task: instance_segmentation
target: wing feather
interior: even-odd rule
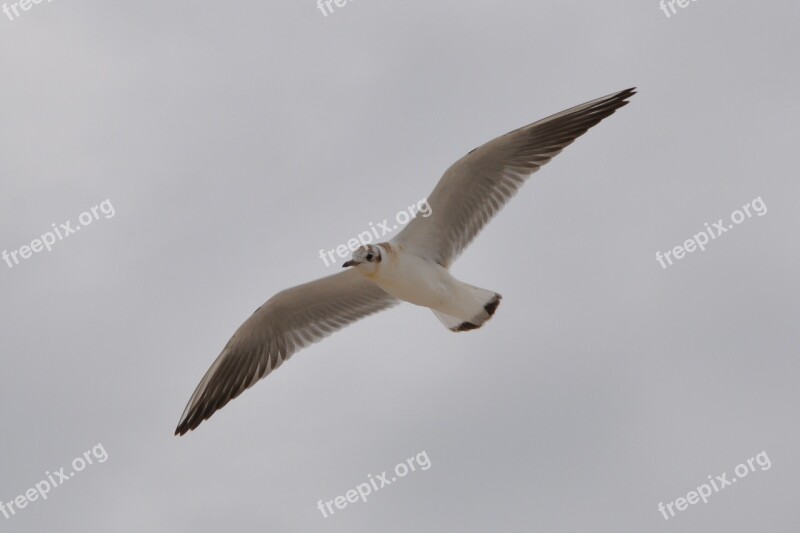
[[[295,352],[364,317],[395,305],[399,302],[352,268],[340,273],[282,291],[274,296],[258,309],[237,330],[208,370],[195,390],[184,411],[175,433],[182,435],[193,429],[247,389],[276,369]]]
[[[589,129],[628,103],[627,99],[636,92],[631,88],[577,106],[508,133],[474,149],[451,166],[445,173],[428,198],[431,213],[426,217],[416,216],[393,240],[407,250],[433,259],[443,266],[448,267],[491,219],[517,192],[527,178]]]

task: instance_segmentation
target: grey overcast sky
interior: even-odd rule
[[[14,532],[444,532],[797,531],[800,470],[798,362],[798,127],[799,123],[798,2],[691,2],[667,16],[656,1],[350,1],[324,15],[313,0],[282,2],[21,2],[0,15],[0,251],[15,252],[20,264],[0,260],[0,432],[0,501],[14,510],[0,515],[0,530]],[[457,278],[504,295],[496,316],[480,330],[453,335],[428,310],[407,304],[357,323],[298,354],[184,438],[171,435],[191,392],[237,326],[278,290],[333,273],[318,256],[428,195],[448,165],[486,140],[566,108],[633,85],[640,89],[629,105],[591,130],[530,180],[452,268]],[[324,518],[316,503],[333,499],[424,451],[431,464]],[[752,216],[665,269],[656,258],[722,219],[724,226],[746,204]],[[681,512],[674,501],[763,452],[746,476]],[[38,253],[21,249],[67,222],[82,228]],[[50,476],[57,482],[45,500],[24,495]],[[86,451],[93,463],[61,484],[53,472],[79,470]],[[666,521],[657,504],[674,504]]]

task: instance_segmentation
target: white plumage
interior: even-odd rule
[[[239,327],[197,386],[182,415],[175,433],[182,435],[195,428],[216,411],[271,372],[298,350],[370,314],[386,309],[403,301],[430,308],[447,327],[454,331],[466,331],[480,327],[495,313],[501,297],[493,291],[475,287],[455,279],[449,272],[449,267],[483,227],[518,190],[528,177],[589,129],[627,103],[636,90],[628,89],[580,105],[503,135],[468,153],[447,170],[429,197],[430,213],[428,217],[415,217],[391,242],[359,247],[345,265],[349,270],[280,292],[270,299]]]

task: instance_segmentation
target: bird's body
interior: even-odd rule
[[[484,226],[520,188],[527,178],[590,128],[626,104],[635,91],[627,89],[566,110],[503,135],[469,152],[448,169],[427,199],[430,209],[427,215],[417,216],[390,242],[363,246],[354,251],[346,271],[282,291],[273,296],[239,327],[197,386],[185,409],[175,433],[185,434],[279,366],[298,350],[370,314],[387,309],[403,301],[430,308],[443,324],[453,331],[467,331],[478,328],[492,317],[500,302],[500,294],[461,282],[450,274],[449,267]]]
[[[389,243],[378,243],[382,259],[374,272],[363,274],[390,295],[398,299],[420,306],[426,307],[436,312],[438,316],[444,315],[459,319],[459,324],[465,322],[478,325],[489,319],[483,306],[489,303],[495,293],[470,286],[458,280],[450,274],[449,270],[435,261],[408,251],[400,245]]]
[[[393,246],[389,243],[381,243],[374,245],[381,249],[382,260],[375,271],[362,274],[368,279],[396,298],[418,305],[435,309],[448,304],[457,285],[456,281],[445,268],[434,262],[408,252],[398,246]]]

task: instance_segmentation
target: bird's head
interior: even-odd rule
[[[377,271],[378,267],[382,260],[381,247],[376,245],[366,245],[360,247],[353,252],[352,258],[343,264],[343,268],[350,267],[356,267],[363,275],[374,275]]]

